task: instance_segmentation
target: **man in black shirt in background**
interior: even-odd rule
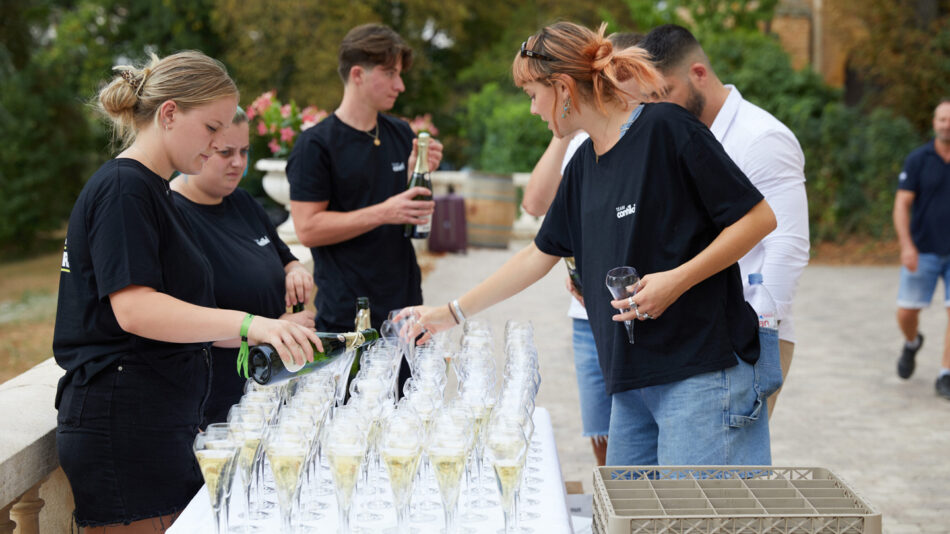
[[[384,25],[368,24],[353,28],[341,42],[338,71],[344,83],[343,100],[331,116],[301,134],[286,164],[291,196],[291,212],[298,237],[313,253],[316,286],[316,328],[323,331],[349,331],[353,329],[356,297],[365,296],[371,300],[372,326],[378,329],[390,310],[422,303],[421,276],[411,241],[403,236],[403,223],[421,224],[434,211],[434,201],[412,201],[415,196],[432,192],[420,187],[405,189],[416,153],[414,135],[407,122],[381,113],[392,108],[398,95],[406,89],[400,74],[411,66],[412,51],[398,34]],[[436,170],[441,160],[442,145],[434,141],[429,146],[429,167]]]

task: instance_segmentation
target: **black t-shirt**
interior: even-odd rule
[[[628,342],[623,323],[610,320],[617,312],[609,304],[612,298],[604,283],[607,270],[629,264],[642,276],[676,268],[704,250],[722,230],[742,217],[763,198],[726,154],[707,128],[681,107],[669,104],[646,104],[638,119],[612,149],[596,159],[590,139],[583,144],[567,167],[561,185],[534,242],[543,253],[559,256],[574,255],[585,291],[585,302],[594,336],[608,394],[681,380],[700,373],[723,369],[735,364],[734,352],[752,363],[759,357],[754,313],[743,299],[737,263],[689,289],[656,320],[635,321],[633,346]]]
[[[287,171],[292,201],[329,202],[327,210],[345,212],[378,204],[406,190],[408,177],[406,166],[414,135],[406,122],[378,113],[377,120],[380,145],[374,146],[373,137],[347,125],[333,115],[301,133],[288,160]],[[317,310],[316,327],[323,331],[350,331],[354,324],[356,299],[361,296],[370,297],[373,326],[378,329],[390,310],[422,303],[421,275],[411,240],[403,237],[403,225],[383,225],[352,239],[336,244],[312,248],[315,281],[318,288],[315,303]]]
[[[61,273],[53,346],[56,362],[67,371],[59,384],[56,405],[66,384],[84,385],[96,374],[125,354],[139,354],[161,374],[174,382],[187,383],[186,377],[176,376],[176,366],[162,366],[162,357],[206,347],[204,343],[176,344],[147,339],[121,330],[110,305],[109,294],[132,285],[146,286],[194,305],[215,307],[211,266],[190,236],[190,229],[174,205],[168,182],[135,160],[122,158],[108,161],[92,176],[79,195],[70,217]]]
[[[919,252],[941,255],[950,254],[950,163],[945,162],[936,152],[933,139],[926,144],[916,149],[906,158],[897,189],[910,191],[915,194],[911,215],[911,229],[912,239]]]
[[[214,272],[214,297],[220,308],[241,310],[264,317],[276,318],[285,313],[285,265],[296,260],[285,243],[278,236],[276,230],[260,204],[244,190],[237,189],[216,205],[206,205],[193,202],[177,192],[173,192],[175,204],[189,223]],[[222,420],[221,411],[226,418],[227,409],[240,399],[245,381],[236,371],[237,348],[212,347],[213,365],[212,392],[205,410],[218,422]]]

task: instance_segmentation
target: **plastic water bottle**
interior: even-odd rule
[[[748,274],[749,288],[746,299],[756,312],[760,328],[769,328],[774,330],[778,329],[777,307],[774,300],[767,289],[763,284],[763,278],[761,273],[752,273]]]

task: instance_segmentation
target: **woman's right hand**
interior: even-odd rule
[[[252,321],[248,330],[248,339],[251,344],[259,344],[266,343],[273,346],[284,363],[294,362],[297,366],[313,361],[313,348],[310,343],[319,351],[323,350],[322,343],[313,330],[291,321],[286,320],[272,319],[256,316]]]
[[[449,329],[457,324],[449,310],[447,305],[439,306],[421,306],[405,307],[395,319],[396,321],[406,318],[411,318],[408,334],[409,339],[413,339],[423,333],[422,337],[417,340],[417,344],[420,345],[430,340],[434,334]]]

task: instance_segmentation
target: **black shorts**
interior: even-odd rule
[[[126,355],[81,386],[70,384],[64,388],[58,416],[57,445],[60,463],[71,485],[75,500],[75,518],[80,527],[127,523],[178,512],[184,509],[204,482],[192,450],[210,383],[209,355],[206,349],[161,356]]]

